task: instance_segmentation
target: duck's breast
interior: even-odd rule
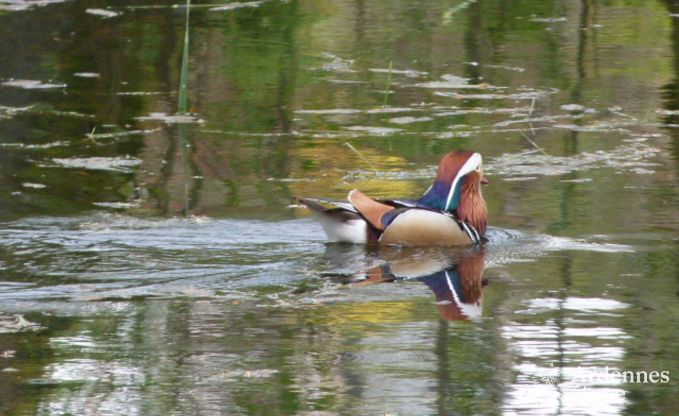
[[[409,246],[434,246],[438,245],[455,246],[465,246],[473,243],[467,234],[454,219],[447,215],[433,211],[421,209],[410,209],[397,216],[385,229],[379,240],[380,244],[397,244]]]

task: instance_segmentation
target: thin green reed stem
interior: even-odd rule
[[[178,114],[187,114],[189,109],[188,100],[188,77],[189,41],[189,34],[190,0],[186,1],[186,9],[185,32],[182,59],[181,63],[180,80],[178,99]],[[188,217],[190,214],[190,200],[189,193],[190,189],[189,176],[189,159],[188,150],[189,144],[187,126],[185,123],[178,123],[178,131],[180,140],[183,164],[184,200],[185,209],[183,214]]]
[[[180,83],[179,87],[178,110],[178,114],[184,114],[188,112],[188,71],[189,49],[189,32],[190,0],[187,0],[186,5],[186,12],[185,31],[182,60],[181,62]]]

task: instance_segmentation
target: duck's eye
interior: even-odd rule
[[[478,171],[480,171],[480,165],[476,166],[475,170]]]

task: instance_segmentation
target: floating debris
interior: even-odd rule
[[[142,163],[140,159],[129,157],[90,157],[88,158],[56,158],[52,159],[53,162],[63,167],[70,168],[76,168],[94,170],[102,170],[128,173],[132,171],[132,169]]]
[[[398,133],[403,131],[403,129],[395,128],[382,127],[362,126],[351,126],[346,128],[347,130],[363,132],[368,133],[373,135],[382,136]]]
[[[429,75],[428,72],[412,70],[401,70],[385,68],[371,68],[367,71],[375,73],[383,73],[395,75],[403,75],[410,78],[420,78]]]
[[[619,146],[609,151],[584,152],[569,156],[555,156],[540,154],[505,154],[486,164],[485,171],[503,175],[520,175],[520,177],[540,175],[550,176],[555,175],[561,175],[572,172],[578,172],[605,167],[621,170],[625,170],[637,173],[648,173],[637,170],[658,165],[649,160],[657,155],[661,150],[647,145],[642,142],[635,142]]]
[[[118,209],[127,209],[137,207],[141,204],[141,201],[134,201],[130,202],[97,202],[93,203],[93,205],[105,208]]]
[[[43,144],[36,144],[14,143],[0,143],[0,147],[18,148],[29,149],[46,149],[55,147],[68,146],[71,144],[69,142],[61,141],[52,142]]]
[[[47,6],[47,5],[57,3],[61,3],[65,0],[0,0],[0,11],[20,11],[27,10],[31,8]]]
[[[337,109],[329,109],[307,110],[296,110],[295,113],[298,114],[307,114],[328,115],[352,114],[362,113],[362,110],[354,109],[345,109],[339,108]]]
[[[25,188],[39,189],[43,189],[47,187],[47,185],[41,184],[39,183],[25,182],[21,185]]]
[[[514,124],[529,123],[536,123],[553,122],[557,120],[566,119],[576,118],[576,116],[568,115],[556,115],[554,116],[548,116],[523,118],[523,119],[508,120],[500,122],[494,124],[495,127],[504,127],[509,126]]]
[[[65,88],[68,84],[60,83],[45,82],[34,80],[11,79],[2,83],[0,85],[19,88],[24,89],[44,89]]]
[[[578,179],[566,179],[560,180],[560,182],[565,183],[588,183],[593,182],[593,179],[589,178],[580,178]]]
[[[516,72],[525,72],[526,70],[525,68],[512,66],[502,65],[485,65],[485,68],[502,69],[503,69]]]
[[[341,108],[331,109],[302,109],[294,111],[297,114],[328,115],[337,115],[360,114],[364,113],[367,114],[385,114],[422,111],[422,109],[406,107],[380,107],[366,110],[358,109]]]
[[[577,113],[579,112],[590,113],[595,113],[598,111],[597,110],[590,108],[585,107],[579,104],[573,104],[575,103],[571,104],[565,104],[560,106],[559,108],[565,111]]]
[[[366,114],[388,114],[395,113],[410,112],[421,111],[420,109],[405,107],[379,107],[381,108],[370,109],[365,111]]]
[[[73,76],[84,78],[96,78],[100,77],[100,74],[99,73],[91,72],[80,72],[72,74],[75,75]]]
[[[5,106],[0,105],[0,119],[5,118],[13,117],[17,114],[31,110],[34,106],[17,107]]]
[[[161,128],[154,128],[152,129],[143,129],[120,131],[108,133],[87,134],[87,138],[95,140],[97,139],[122,137],[134,135],[138,135],[149,134],[157,132],[161,130]]]
[[[329,53],[323,53],[322,55],[324,58],[331,59],[331,62],[325,63],[320,67],[321,70],[334,72],[349,73],[353,73],[358,72],[352,68],[354,60],[344,59],[341,58]]]
[[[419,122],[431,121],[433,119],[430,117],[417,117],[406,116],[402,117],[398,117],[390,119],[389,122],[396,124],[410,124],[414,123]]]
[[[558,92],[557,90],[552,90],[548,91],[542,90],[531,90],[529,91],[505,94],[495,93],[464,94],[455,92],[447,92],[437,91],[433,94],[437,96],[448,97],[458,99],[492,100],[532,100],[544,97],[551,94]]]
[[[469,84],[470,79],[454,75],[446,74],[441,76],[442,81],[433,81],[415,84],[412,86],[416,87],[437,89],[442,88],[473,88]]]
[[[117,92],[116,95],[123,96],[146,96],[161,95],[168,94],[165,92],[143,91],[123,91],[121,92]]]
[[[433,116],[438,117],[452,116],[472,114],[509,114],[519,116],[527,116],[531,107],[498,108],[478,107],[468,108],[450,107],[442,111],[433,114]]]
[[[95,8],[89,8],[84,11],[89,14],[99,16],[105,18],[110,18],[119,16],[121,13],[119,12],[115,12],[110,10]]]
[[[224,371],[209,377],[201,382],[213,382],[217,380],[229,380],[237,378],[267,378],[272,376],[278,373],[278,370],[274,369],[257,369],[253,370],[235,369],[237,370]]]
[[[542,23],[552,23],[563,22],[567,21],[567,17],[549,17],[545,18],[541,17],[535,17],[530,19],[531,22]]]
[[[213,7],[208,10],[210,11],[227,11],[239,9],[244,8],[253,8],[260,7],[265,1],[252,1],[250,2],[235,2],[223,5],[224,6]]]
[[[14,333],[28,331],[36,331],[44,328],[39,325],[39,324],[26,320],[23,315],[19,314],[8,314],[0,313],[0,334],[7,333]]]
[[[512,182],[518,182],[529,181],[538,179],[538,177],[536,176],[521,176],[517,177],[507,177],[502,179],[503,181]]]
[[[14,358],[15,356],[16,351],[14,350],[6,350],[1,352],[0,353],[0,358]]]
[[[655,111],[657,114],[665,116],[672,116],[679,115],[679,110],[671,110],[659,109]]]
[[[333,78],[325,78],[324,80],[330,83],[339,84],[353,84],[364,85],[369,83],[365,81],[350,80],[346,80]]]
[[[160,121],[164,122],[168,124],[195,123],[203,123],[203,120],[194,115],[188,114],[177,114],[169,115],[163,112],[153,112],[146,116],[136,117],[135,119],[142,121]]]

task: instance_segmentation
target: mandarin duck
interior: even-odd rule
[[[348,202],[338,202],[315,198],[298,198],[299,202],[307,207],[315,214],[331,242],[343,242],[361,244],[400,245],[409,246],[463,246],[479,244],[486,241],[487,209],[481,190],[481,184],[489,183],[483,176],[481,154],[470,151],[455,150],[446,154],[440,162],[435,180],[423,196],[416,200],[399,199],[395,200],[374,200],[356,189],[348,193]]]

